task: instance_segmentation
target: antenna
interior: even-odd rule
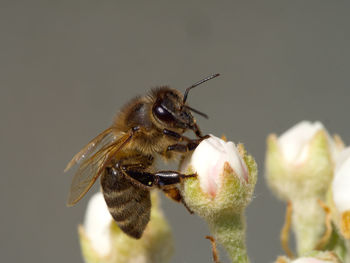
[[[186,89],[184,94],[183,103],[184,104],[186,102],[189,91],[195,87],[196,87],[205,82],[207,82],[207,81],[217,77],[221,75],[219,74],[214,74],[212,75],[211,75],[199,81]]]
[[[198,114],[207,119],[209,118],[208,115],[193,108],[187,105],[184,105],[182,106]]]

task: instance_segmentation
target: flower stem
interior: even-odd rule
[[[310,251],[314,250],[316,246],[323,234],[325,230],[325,214],[323,208],[319,205],[317,197],[312,197],[307,199],[300,199],[292,200],[293,210],[292,220],[294,233],[295,233],[297,246],[298,255],[300,256]]]
[[[236,213],[221,214],[217,216],[208,222],[212,233],[215,237],[218,242],[223,246],[229,255],[231,259],[232,263],[248,263],[249,261],[247,254],[245,240],[245,219],[243,214]]]
[[[344,263],[350,263],[350,240],[346,239],[345,241],[346,253],[344,261]]]

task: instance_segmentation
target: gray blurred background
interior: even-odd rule
[[[170,1],[126,3],[119,1],[14,1],[0,0],[0,57],[1,175],[0,198],[1,206],[0,243],[0,262],[82,262],[77,234],[77,225],[83,221],[86,204],[91,192],[75,208],[66,208],[65,203],[73,173],[63,174],[63,169],[72,156],[88,141],[110,125],[115,114],[124,103],[137,94],[144,94],[151,87],[168,84],[183,91],[191,84],[212,73],[222,73],[221,77],[211,81],[190,93],[189,104],[209,114],[209,121],[198,117],[198,121],[204,133],[223,134],[235,142],[243,142],[250,153],[256,157],[260,171],[255,197],[247,212],[248,225],[247,242],[251,262],[271,262],[282,252],[279,242],[279,231],[283,223],[284,205],[276,200],[267,189],[264,178],[264,156],[266,136],[272,132],[280,133],[303,119],[322,121],[331,133],[339,133],[346,142],[350,142],[349,105],[350,29],[350,1]],[[203,237],[209,233],[205,223],[196,216],[189,215],[184,207],[163,198],[164,211],[174,230],[176,250],[172,263],[212,262],[210,243]]]

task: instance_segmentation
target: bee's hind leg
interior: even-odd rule
[[[175,185],[179,183],[184,179],[198,176],[196,175],[198,174],[191,174],[187,175],[174,171],[160,171],[156,173],[155,174],[155,175],[157,179],[157,186],[164,192],[166,196],[173,200],[177,202],[181,202],[189,212],[189,213],[193,214],[193,212],[187,205],[182,196],[180,190]]]
[[[170,198],[178,202],[182,202],[189,212],[193,213],[188,207],[184,201],[180,192],[176,185],[180,183],[184,179],[198,176],[195,174],[190,174],[188,175],[182,174],[176,171],[160,171],[153,173],[141,171],[131,170],[122,171],[131,178],[136,181],[144,187],[150,188],[155,186],[159,188]]]

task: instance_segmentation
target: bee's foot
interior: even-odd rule
[[[189,178],[193,178],[198,176],[198,174],[196,173],[193,174],[183,175],[182,176],[183,179]]]

